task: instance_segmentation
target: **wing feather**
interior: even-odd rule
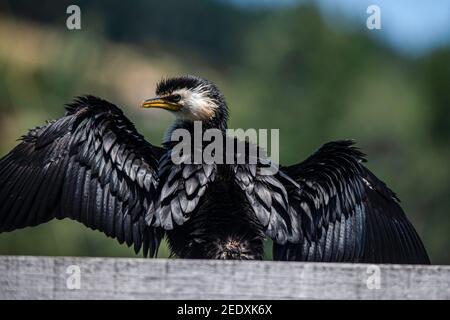
[[[156,252],[162,232],[149,224],[153,223],[154,209],[153,203],[158,182],[157,168],[160,150],[144,140],[119,108],[103,100],[90,96],[78,98],[71,104],[66,107],[67,111],[64,117],[31,130],[22,138],[22,142],[8,154],[0,160],[0,232],[37,225],[55,218],[61,219],[67,217],[78,221],[93,229],[102,231],[108,236],[116,238],[120,243],[126,242],[128,246],[134,245],[136,253],[144,246],[144,254]]]
[[[279,242],[274,244],[274,259],[281,260],[389,263],[405,263],[426,264],[430,263],[425,249],[417,233],[401,208],[397,197],[387,186],[363,166],[364,155],[354,147],[352,141],[338,141],[326,144],[308,159],[300,164],[282,168],[282,171],[294,181],[282,180],[287,190],[292,221],[293,234],[298,235],[297,239],[291,239],[285,244]]]

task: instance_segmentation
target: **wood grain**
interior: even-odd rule
[[[379,265],[379,289],[375,289],[377,283],[369,280],[374,278],[373,272],[377,267],[365,264],[307,263],[294,262],[193,260],[122,258],[48,257],[20,256],[0,256],[0,299],[450,299],[450,266]],[[67,279],[71,276],[66,272],[71,264],[80,268],[80,289],[67,289]]]

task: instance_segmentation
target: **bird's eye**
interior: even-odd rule
[[[181,96],[178,94],[173,94],[172,96],[171,94],[171,99],[169,99],[173,102],[179,102],[181,100]]]

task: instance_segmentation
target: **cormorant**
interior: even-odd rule
[[[174,163],[170,156],[174,143],[169,138],[174,129],[194,130],[194,121],[201,121],[203,130],[214,128],[224,133],[227,127],[228,109],[224,97],[212,82],[192,75],[162,80],[157,86],[156,97],[143,102],[143,108],[163,108],[173,113],[176,117],[161,148],[146,142],[117,106],[94,96],[81,96],[66,106],[65,116],[29,131],[15,148],[0,160],[0,232],[38,225],[53,219],[71,218],[131,246],[138,252],[143,248],[144,255],[156,256],[162,237],[166,236],[173,255],[182,258],[239,259],[262,259],[264,238],[273,238],[273,258],[277,260],[429,264],[429,259],[420,238],[402,210],[395,194],[363,165],[364,155],[349,141],[328,142],[304,161],[291,166],[282,166],[274,175],[261,175],[262,162],[237,164],[199,163]]]

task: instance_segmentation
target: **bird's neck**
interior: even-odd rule
[[[191,139],[195,139],[197,137],[202,137],[206,130],[211,129],[215,129],[220,130],[224,135],[227,128],[227,121],[217,121],[216,119],[212,119],[204,121],[199,121],[195,123],[191,121],[182,120],[178,118],[168,129],[165,136],[164,141],[165,146],[169,146],[178,141],[173,141],[174,136],[174,132],[179,129],[188,131],[191,137]]]

